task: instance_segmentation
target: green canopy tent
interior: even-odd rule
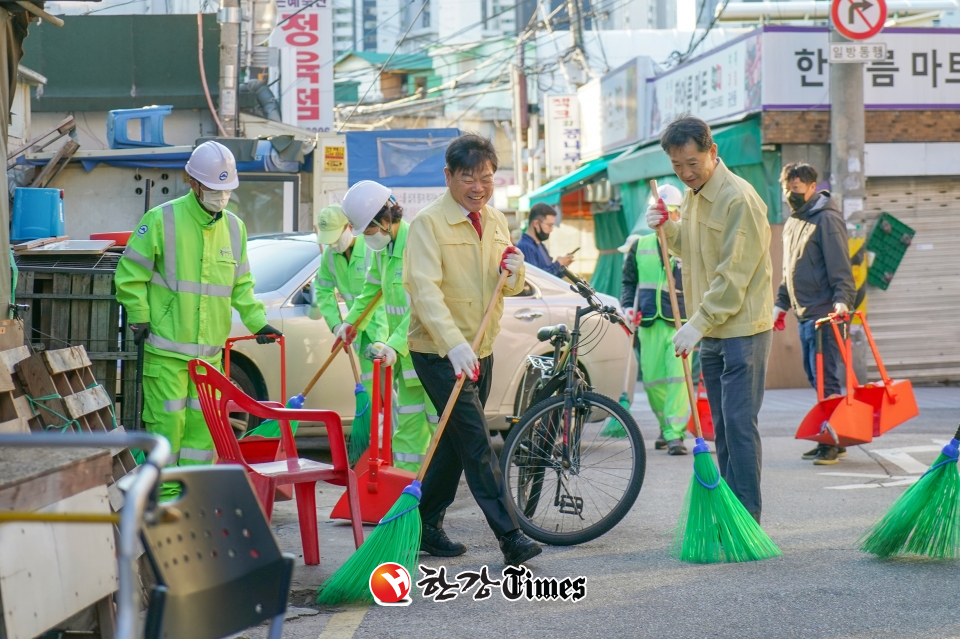
[[[713,129],[713,137],[718,146],[718,154],[730,170],[753,185],[767,206],[769,221],[776,223],[781,221],[781,192],[778,180],[780,169],[780,155],[778,151],[763,151],[761,143],[760,118],[752,118],[741,122]],[[669,158],[663,151],[658,142],[654,141],[610,162],[607,168],[608,177],[613,184],[619,184],[626,223],[633,233],[644,234],[648,231],[644,218],[650,196],[648,181],[655,178],[660,183],[672,183],[680,188],[684,188],[674,174]]]

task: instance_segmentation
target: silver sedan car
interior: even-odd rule
[[[295,233],[255,237],[248,240],[248,258],[256,281],[255,296],[265,303],[268,322],[283,332],[286,343],[286,395],[299,394],[330,354],[334,339],[325,322],[312,320],[307,315],[314,277],[320,265],[320,253],[314,234]],[[562,323],[572,327],[576,308],[585,301],[563,281],[528,264],[526,271],[526,286],[520,295],[506,298],[501,330],[495,343],[493,384],[486,406],[486,414],[491,431],[506,431],[510,425],[507,418],[520,410],[522,399],[521,386],[528,364],[528,355],[552,355],[550,344],[537,341],[537,330],[543,326]],[[624,392],[633,397],[636,380],[636,362],[629,337],[619,328],[591,317],[583,327],[584,335],[593,334],[584,342],[579,361],[588,381],[598,392],[616,399]],[[252,340],[237,342],[231,352],[231,379],[248,394],[260,400],[287,401],[281,394],[280,358],[277,345],[259,345]],[[337,356],[306,399],[305,407],[331,409],[341,415],[348,433],[355,409],[353,376],[348,359],[341,354]],[[325,427],[303,423],[298,430],[298,438],[326,436]],[[235,311],[232,336],[249,335]],[[602,302],[619,308],[618,300],[601,294]],[[236,416],[235,427],[242,431],[245,425],[245,416]],[[341,311],[346,314],[347,308],[341,301]]]

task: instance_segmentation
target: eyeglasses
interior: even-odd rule
[[[378,229],[389,235],[390,233],[389,229],[385,227],[380,225],[376,220],[372,220],[368,226],[364,231],[364,235],[371,235],[375,234]]]
[[[465,177],[457,176],[456,178],[462,185],[466,187],[470,187],[474,186],[478,181],[471,177]],[[490,186],[494,185],[494,176],[484,176],[478,182],[484,186]]]

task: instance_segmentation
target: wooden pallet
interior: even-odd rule
[[[78,432],[108,432],[117,428],[112,413],[113,399],[95,378],[92,371],[93,365],[83,346],[71,348],[40,352],[18,362],[15,366],[18,376],[26,391],[34,398],[59,394],[59,399],[44,400],[43,404],[52,410],[38,410],[48,428],[62,428],[67,431]],[[129,449],[113,450],[113,477],[115,482],[135,468],[136,464]],[[67,417],[70,421],[58,418],[52,411]]]
[[[94,269],[64,273],[22,266],[16,288],[16,300],[29,303],[31,308],[23,317],[24,333],[35,351],[59,349],[69,346],[83,346],[93,367],[93,375],[120,404],[117,417],[120,424],[134,424],[134,401],[124,401],[134,396],[136,351],[130,331],[121,327],[120,306],[115,299],[113,272]],[[118,359],[122,368],[122,377],[118,378]]]

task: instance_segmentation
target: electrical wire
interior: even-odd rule
[[[374,79],[370,84],[363,95],[356,104],[353,110],[341,124],[338,130],[338,134],[351,118],[381,75],[386,67],[393,58],[406,38],[413,26],[424,10],[429,2],[429,0],[423,0],[420,9],[411,21],[402,38],[397,43],[387,60],[382,64]]]
[[[675,51],[670,54],[664,63],[664,66],[677,66],[690,58],[697,49],[703,42],[718,22],[719,18],[728,6],[730,0],[723,0],[723,4],[715,14],[699,39],[696,39],[696,28],[691,36],[691,40],[686,52],[682,53]],[[697,18],[697,24],[699,24],[707,0],[703,0]]]

